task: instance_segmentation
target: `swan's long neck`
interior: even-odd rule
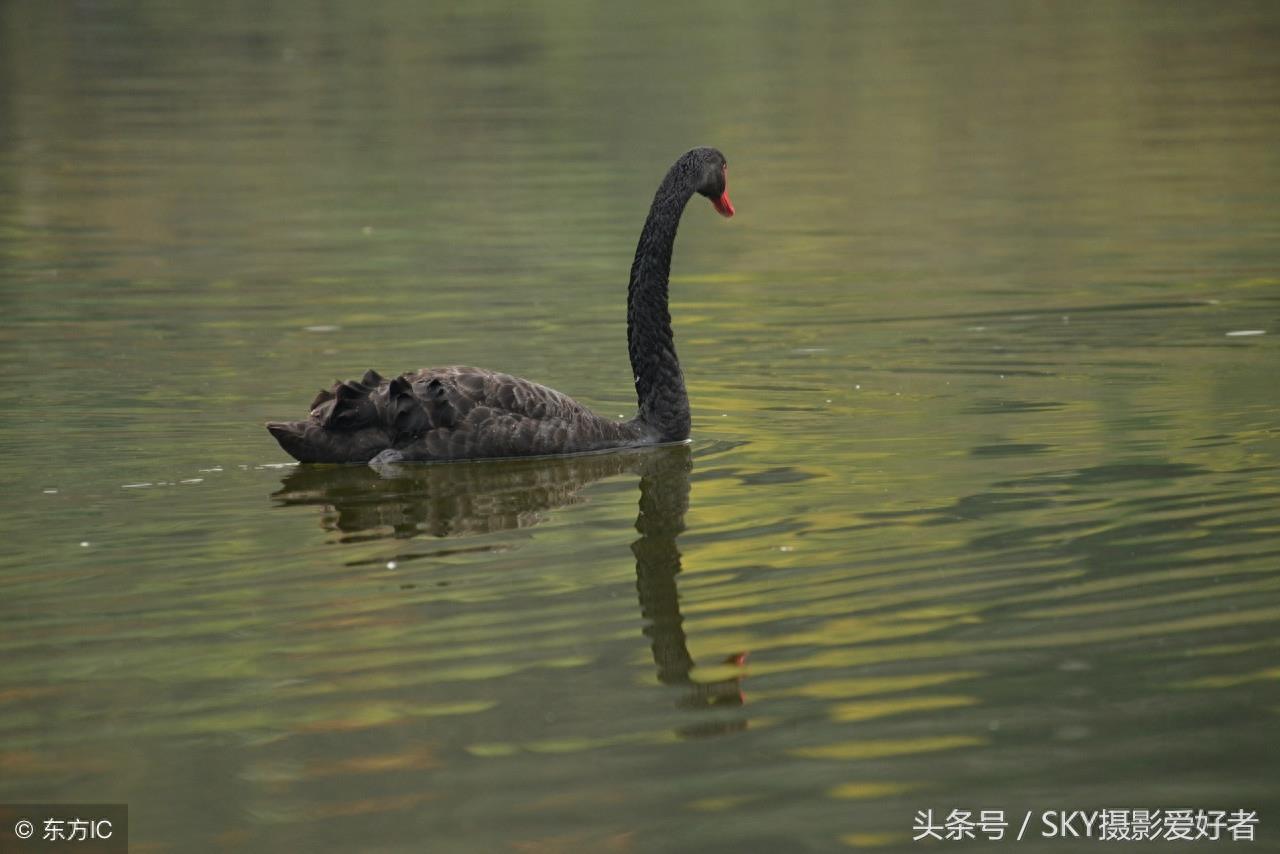
[[[695,191],[689,169],[679,160],[667,174],[657,192],[640,236],[631,270],[628,298],[628,346],[639,406],[639,420],[659,434],[659,441],[680,441],[688,438],[690,431],[689,403],[682,373],[676,353],[668,306],[668,284],[673,244],[684,207]]]

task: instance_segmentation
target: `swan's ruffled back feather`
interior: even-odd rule
[[[389,380],[370,369],[360,380],[340,381],[316,395],[306,421],[268,423],[268,428],[288,453],[302,462],[364,462],[387,450],[397,450],[405,459],[452,460],[571,453],[652,442],[653,438],[641,423],[605,420],[566,395],[542,385],[506,374],[461,365],[406,373]]]

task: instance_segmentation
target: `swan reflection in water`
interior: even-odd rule
[[[579,502],[583,488],[604,478],[630,473],[639,475],[639,512],[634,526],[639,535],[630,545],[635,558],[639,603],[660,683],[686,687],[679,705],[692,709],[743,705],[741,677],[702,682],[691,677],[695,664],[688,651],[676,584],[683,560],[675,540],[684,530],[690,492],[691,451],[687,444],[570,457],[430,465],[398,464],[377,466],[303,466],[287,475],[273,498],[282,505],[317,505],[323,507],[322,526],[349,541],[391,537],[463,537],[532,526],[545,519],[549,511]],[[713,735],[745,728],[746,721],[719,721],[681,731],[686,735]],[[731,656],[727,662],[741,665],[746,653]]]

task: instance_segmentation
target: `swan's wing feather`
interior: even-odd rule
[[[417,397],[433,401],[438,418],[433,420],[433,426],[459,426],[465,423],[472,411],[478,407],[485,407],[494,412],[535,419],[575,419],[594,416],[587,408],[570,397],[538,383],[503,373],[465,366],[453,366],[445,368],[426,369],[411,376]]]
[[[460,459],[551,454],[613,447],[634,442],[628,425],[606,421],[568,396],[540,384],[502,373],[462,365],[409,372],[388,381],[371,369],[360,380],[340,381],[315,397],[307,420],[267,425],[285,449],[298,460],[317,462],[366,461],[389,447],[402,451],[408,459]]]

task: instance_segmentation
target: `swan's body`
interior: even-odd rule
[[[638,415],[627,422],[601,417],[571,398],[545,386],[503,373],[468,367],[427,368],[388,380],[369,370],[360,381],[341,382],[315,397],[307,421],[267,423],[267,427],[289,454],[302,462],[363,462],[371,460],[459,460],[573,453],[681,441],[689,437],[690,417],[687,393],[675,350],[668,309],[668,282],[672,249],[682,211],[694,192],[708,196],[721,214],[732,217],[733,209],[728,197],[725,159],[715,148],[695,148],[672,165],[657,192],[641,234],[631,272],[628,296],[628,342],[639,407]]]
[[[574,453],[655,443],[662,440],[637,419],[626,421],[604,419],[569,397],[548,387],[506,374],[473,367],[457,366],[425,369],[387,381],[371,370],[360,380],[336,384],[332,390],[319,394],[308,421],[267,425],[284,449],[296,458],[308,462],[366,461],[390,450],[396,460],[449,460]]]

